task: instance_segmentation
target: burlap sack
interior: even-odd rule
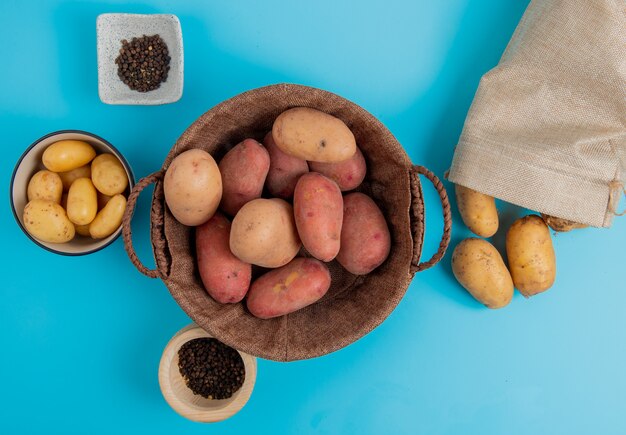
[[[253,355],[279,361],[287,361],[316,357],[344,347],[366,334],[382,322],[396,306],[404,294],[415,272],[432,266],[441,259],[449,242],[451,222],[449,205],[444,187],[431,172],[420,166],[413,166],[401,146],[389,131],[370,114],[358,106],[336,95],[314,88],[284,84],[265,87],[244,93],[222,103],[205,113],[182,135],[168,155],[161,170],[139,181],[129,196],[123,227],[125,245],[130,258],[140,271],[148,276],[161,278],[184,311],[199,325],[226,344]],[[325,297],[315,304],[289,315],[269,320],[258,319],[249,314],[243,303],[224,305],[217,303],[205,292],[196,265],[193,229],[176,222],[165,203],[162,179],[165,170],[177,155],[192,148],[200,148],[212,154],[218,161],[228,149],[248,137],[262,139],[280,113],[294,106],[314,107],[342,119],[352,130],[367,162],[368,174],[361,190],[371,195],[382,210],[388,222],[392,238],[392,250],[386,262],[368,276],[351,275],[336,262],[329,263],[333,283]],[[437,253],[427,262],[419,264],[424,228],[424,207],[419,179],[419,173],[426,175],[434,184],[440,195],[444,212],[444,233]],[[157,268],[151,271],[144,267],[137,258],[131,244],[130,222],[138,195],[142,189],[155,182],[151,214],[151,237]]]
[[[610,225],[622,193],[626,170],[626,2],[622,0],[533,0],[521,20],[498,66],[483,77],[470,110],[453,159],[449,180],[501,199],[542,213],[598,227]]]

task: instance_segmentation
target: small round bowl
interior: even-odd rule
[[[197,338],[212,338],[209,334],[194,323],[180,330],[169,342],[163,352],[160,363],[158,376],[161,391],[165,399],[172,408],[182,416],[193,421],[209,423],[225,420],[240,411],[249,400],[256,380],[257,366],[256,358],[248,354],[238,351],[244,363],[245,377],[243,385],[230,398],[221,400],[211,400],[195,394],[188,388],[179,370],[178,364],[179,360],[178,355],[179,350],[184,343]]]
[[[125,168],[130,183],[124,195],[127,197],[135,182],[133,174],[129,164],[119,151],[111,144],[99,136],[81,130],[61,130],[42,137],[29,146],[19,159],[13,172],[10,185],[10,195],[12,211],[17,222],[22,230],[34,243],[47,250],[58,254],[72,256],[89,254],[104,248],[113,242],[121,233],[122,229],[121,225],[114,233],[105,238],[97,240],[77,235],[74,239],[66,243],[52,243],[44,242],[33,237],[26,231],[23,221],[23,211],[28,201],[27,196],[27,188],[30,178],[38,171],[45,168],[42,162],[42,156],[45,149],[53,143],[62,140],[81,140],[87,142],[96,150],[97,154],[110,153],[116,156]]]

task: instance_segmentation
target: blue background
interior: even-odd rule
[[[611,230],[588,229],[554,237],[558,261],[558,279],[551,291],[527,301],[517,293],[507,308],[492,312],[474,301],[452,278],[449,253],[439,267],[417,275],[401,304],[381,327],[347,349],[313,360],[285,364],[259,360],[258,382],[248,405],[230,420],[209,426],[186,421],[169,408],[160,393],[156,374],[160,355],[171,335],[191,321],[174,302],[162,282],[141,276],[127,259],[121,240],[93,255],[73,259],[48,253],[31,243],[14,222],[7,199],[1,208],[3,277],[0,292],[0,434],[37,433],[244,433],[579,434],[626,434],[626,336],[624,256],[626,219],[618,219]],[[175,140],[191,122],[212,106],[247,89],[278,82],[295,82],[331,90],[363,106],[386,124],[404,146],[414,162],[426,165],[442,176],[449,163],[480,76],[496,64],[525,8],[528,0],[336,1],[295,2],[263,1],[132,2],[36,1],[3,0],[0,4],[0,66],[1,183],[8,192],[10,173],[23,150],[38,137],[58,129],[84,129],[107,138],[125,154],[138,178],[158,169]],[[185,51],[185,85],[181,101],[158,107],[107,106],[98,100],[95,21],[98,14],[107,12],[174,13],[181,19]],[[133,225],[139,256],[151,263],[148,236],[149,195],[143,195]],[[435,249],[441,228],[440,209],[432,189],[427,188],[427,255]],[[503,228],[524,211],[502,205]],[[469,235],[455,213],[453,244]]]

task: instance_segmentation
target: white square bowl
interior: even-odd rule
[[[183,90],[184,72],[184,63],[182,33],[179,19],[173,14],[141,14],[107,13],[98,16],[96,25],[97,29],[98,87],[100,100],[106,104],[145,105],[157,105],[175,102],[181,98]],[[119,68],[115,62],[124,39],[129,41],[134,37],[149,36],[159,34],[167,46],[170,58],[170,68],[167,79],[157,89],[147,92],[139,92],[131,89],[119,79],[117,72]]]

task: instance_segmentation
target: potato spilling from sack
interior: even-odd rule
[[[452,268],[454,275],[461,285],[477,300],[489,308],[495,309],[504,307],[511,301],[514,289],[511,276],[501,256],[494,246],[485,240],[474,238],[467,238],[457,245],[452,256]]]
[[[466,187],[456,184],[455,188],[458,207],[461,216],[466,226],[474,233],[479,236],[488,238],[492,236],[497,232],[499,224],[498,214],[495,203],[495,199],[490,196]]]
[[[556,260],[549,229],[541,217],[534,215],[530,215],[515,221],[508,231],[506,238],[506,248],[510,271],[516,288],[526,297],[532,296],[547,290],[553,285],[556,275]]]
[[[506,235],[506,250],[508,261],[508,270],[496,248],[485,240],[473,238],[462,241],[456,248],[452,257],[452,270],[460,284],[472,294],[478,301],[491,308],[499,308],[509,303],[514,287],[526,298],[548,290],[554,283],[556,276],[556,258],[548,225],[557,231],[567,231],[585,226],[574,222],[545,215],[529,215],[516,220],[510,227]],[[498,231],[499,220],[494,198],[490,196],[463,186],[455,185],[456,194],[459,211],[467,227],[478,236],[491,237]]]

